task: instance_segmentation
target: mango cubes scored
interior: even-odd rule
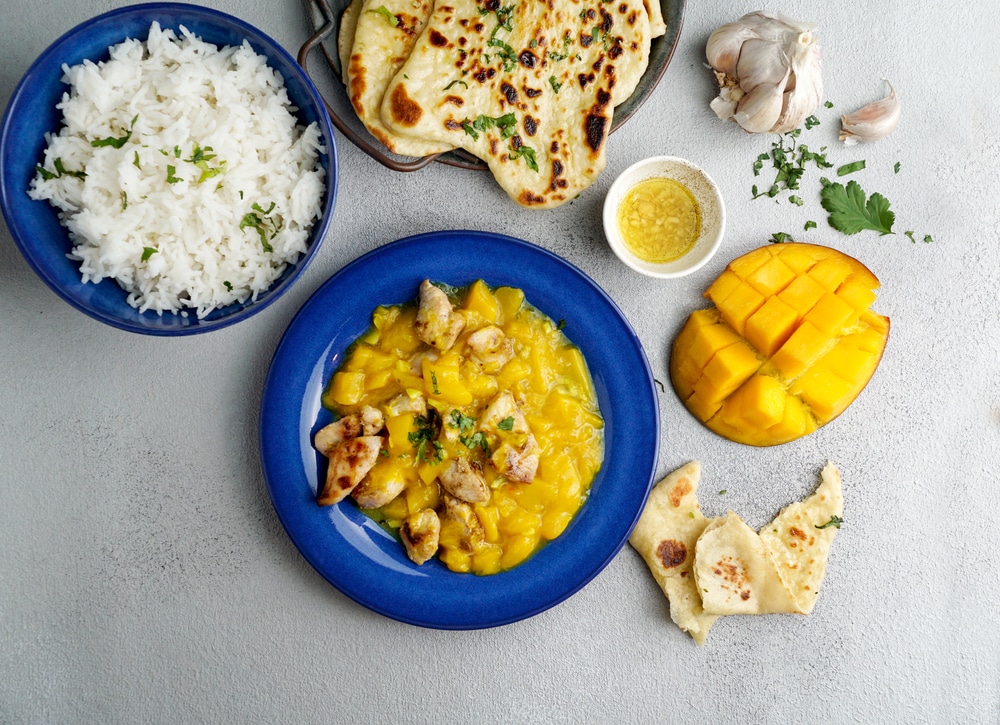
[[[693,312],[675,339],[669,366],[673,386],[688,410],[711,430],[730,440],[756,446],[768,446],[789,442],[812,432],[841,414],[867,384],[881,359],[889,332],[889,319],[870,310],[880,281],[860,262],[834,249],[805,243],[770,244],[735,259],[704,293],[714,307]]]

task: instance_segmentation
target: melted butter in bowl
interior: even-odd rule
[[[605,234],[613,251],[630,268],[650,276],[668,278],[689,274],[704,265],[716,251],[724,235],[725,215],[721,195],[717,187],[704,171],[690,162],[674,157],[661,156],[643,160],[626,169],[612,185],[605,200],[604,213]]]

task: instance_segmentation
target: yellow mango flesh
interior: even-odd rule
[[[758,446],[778,445],[806,435],[839,416],[865,387],[880,362],[888,336],[889,319],[871,311],[879,281],[862,263],[834,249],[797,242],[764,246],[732,261],[704,293],[714,307],[693,312],[675,339],[670,360],[671,383],[689,411],[713,431],[733,441]]]

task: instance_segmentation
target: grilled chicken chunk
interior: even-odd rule
[[[498,472],[511,480],[523,483],[531,483],[536,475],[539,460],[540,448],[529,427],[525,417],[518,407],[512,394],[508,391],[503,391],[496,396],[487,407],[480,419],[479,429],[500,442],[494,447],[491,461]]]
[[[497,325],[489,325],[470,334],[467,339],[468,344],[472,352],[471,357],[486,373],[494,374],[500,371],[514,356],[514,348],[513,343]]]
[[[425,509],[407,517],[398,530],[408,556],[414,563],[421,565],[435,555],[439,547],[440,527],[440,520],[437,513],[432,509]]]
[[[380,476],[366,475],[353,491],[352,495],[359,507],[367,509],[376,508],[387,504],[398,496],[405,488],[408,480],[403,476],[398,474],[393,476],[378,475]]]
[[[445,520],[456,522],[460,527],[461,531],[460,544],[461,548],[471,553],[477,545],[485,541],[485,531],[471,504],[464,502],[445,492],[443,496],[444,507],[440,515]]]
[[[490,499],[490,491],[484,479],[481,468],[478,463],[463,457],[454,460],[448,468],[439,477],[441,485],[448,493],[457,498],[470,503],[484,503]]]
[[[380,436],[361,436],[340,442],[330,451],[326,481],[318,500],[319,505],[331,505],[341,501],[354,490],[375,464],[382,446],[383,440]]]
[[[364,406],[360,414],[353,414],[345,416],[319,430],[314,437],[314,447],[325,456],[329,457],[332,450],[342,442],[362,435],[367,436],[372,436],[379,432],[384,425],[384,419],[380,410],[371,406]]]
[[[428,280],[424,280],[420,285],[418,309],[414,326],[418,338],[424,342],[439,350],[447,350],[453,345],[464,327],[464,318],[456,314],[447,295]]]

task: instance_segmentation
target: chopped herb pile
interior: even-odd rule
[[[247,213],[243,218],[240,224],[241,231],[247,228],[251,228],[258,232],[263,249],[267,253],[272,253],[273,249],[269,242],[277,233],[277,228],[273,219],[269,216],[276,206],[273,201],[266,211],[256,202],[252,204],[253,212]]]

